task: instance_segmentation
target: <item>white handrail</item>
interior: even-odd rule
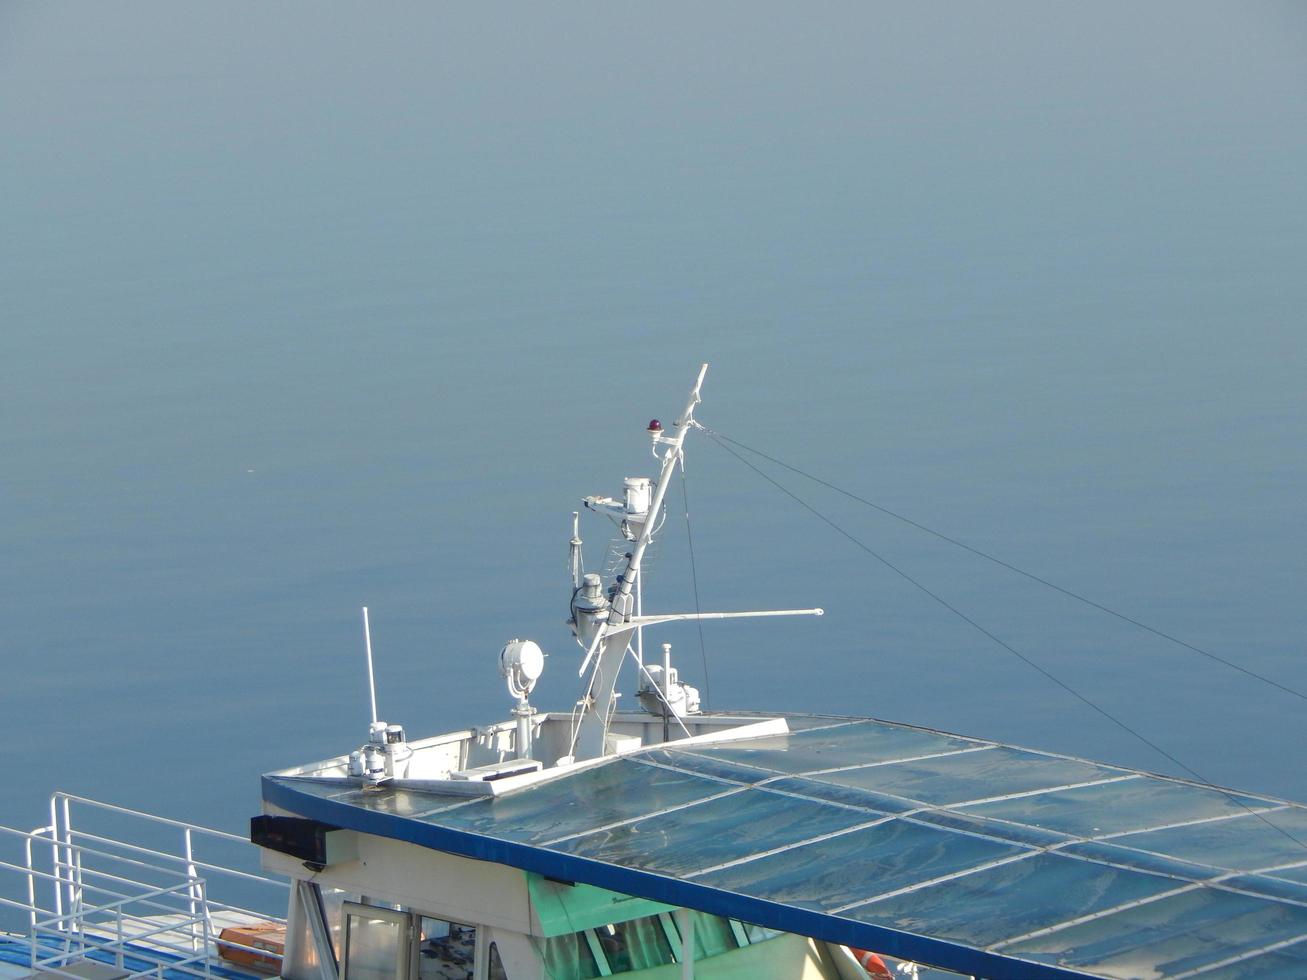
[[[119,908],[124,905],[135,902],[140,902],[161,908],[168,908],[168,906],[148,901],[154,897],[181,891],[189,886],[189,881],[177,885],[153,889],[135,896],[128,896],[117,901],[97,906],[96,911],[105,911]],[[37,927],[53,925],[65,920],[72,920],[78,913],[65,913],[64,915],[49,917],[40,921]]]
[[[201,832],[216,837],[239,843],[248,843],[248,838],[196,824],[152,814],[79,796],[62,791],[56,791],[51,798],[79,803],[91,807],[140,818],[148,822],[158,823]]]
[[[11,841],[23,854],[10,860],[0,853],[0,876],[22,879],[23,885],[0,895],[0,908],[25,912],[32,970],[74,980],[70,965],[98,952],[111,956],[126,979],[161,977],[168,971],[210,980],[220,950],[243,950],[276,963],[282,954],[216,935],[215,915],[229,916],[223,923],[284,923],[282,916],[209,897],[215,875],[233,886],[274,885],[279,893],[289,887],[287,882],[203,859],[199,851],[203,842],[244,845],[255,868],[253,846],[242,836],[61,792],[50,797],[51,824],[27,832],[0,827],[0,843]],[[130,818],[143,824],[179,831],[175,853],[72,826],[77,806]],[[37,867],[38,845],[50,845],[48,867]],[[49,899],[41,897],[47,881],[52,886]],[[226,969],[241,970],[241,966],[227,962]],[[273,900],[279,913],[282,909],[280,897]],[[137,840],[151,840],[139,830]]]
[[[82,831],[71,831],[70,835],[71,839],[83,839],[112,845],[127,850],[156,857],[179,864],[191,865],[231,876],[274,885],[281,887],[289,887],[288,883],[275,879],[184,857],[108,838]],[[175,873],[172,869],[137,861],[118,855],[89,848],[84,848],[85,852],[107,857],[120,862],[160,871]]]

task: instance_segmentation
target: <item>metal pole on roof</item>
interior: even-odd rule
[[[377,715],[372,650],[370,636],[370,628],[368,612],[368,608],[364,605],[362,612],[365,635],[365,645],[370,699],[371,721],[374,725],[377,721]]]

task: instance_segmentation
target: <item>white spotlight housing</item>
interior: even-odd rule
[[[500,673],[506,680],[510,694],[519,701],[526,701],[543,672],[544,664],[544,653],[535,642],[528,640],[514,639],[504,646],[500,654]]]

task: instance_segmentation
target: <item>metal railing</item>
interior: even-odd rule
[[[0,859],[0,874],[19,888],[0,887],[0,908],[25,913],[31,971],[75,978],[66,968],[85,958],[113,964],[125,980],[140,977],[212,977],[220,952],[242,951],[274,973],[282,955],[229,937],[217,941],[224,925],[252,928],[284,926],[288,883],[230,865],[239,862],[257,869],[257,850],[245,837],[61,792],[50,798],[50,825],[25,832],[0,827],[0,842],[8,852],[21,845],[15,860]],[[225,974],[257,971],[228,960],[221,964]],[[224,848],[235,856],[235,862],[221,863],[210,854]],[[213,890],[235,893],[242,901],[222,901],[214,896]],[[175,850],[162,849],[159,841],[175,835]],[[121,827],[114,835],[99,825],[107,822]]]

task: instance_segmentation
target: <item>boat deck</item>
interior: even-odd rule
[[[0,936],[0,980],[118,980],[142,974],[165,980],[195,980],[199,977],[213,977],[225,980],[267,980],[269,973],[246,970],[218,956],[215,948],[203,962],[180,965],[182,958],[157,944],[123,944],[121,957],[115,948],[85,948],[73,959],[48,968],[31,969],[33,940],[26,936]],[[44,936],[37,944],[36,955],[39,960],[61,955],[65,947],[57,940]],[[160,940],[179,943],[190,935],[183,927],[174,932],[160,934]],[[107,945],[110,937],[104,936]]]

